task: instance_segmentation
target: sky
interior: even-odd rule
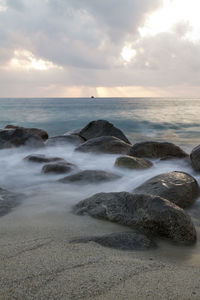
[[[93,95],[97,97],[200,97],[200,21],[199,17],[200,5],[200,0],[0,0],[0,97],[89,97]]]

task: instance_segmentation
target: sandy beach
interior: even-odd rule
[[[73,238],[127,230],[127,228],[108,222],[93,219],[89,217],[76,216],[69,212],[69,208],[65,210],[61,207],[55,210],[54,204],[45,211],[45,202],[35,201],[33,196],[29,201],[16,208],[9,214],[0,218],[0,287],[1,291],[0,296],[1,300],[22,299],[96,299],[174,299],[193,299],[198,300],[200,296],[200,274],[199,241],[194,247],[181,247],[173,246],[168,243],[162,243],[157,250],[143,251],[123,251],[104,247],[92,242],[85,244],[73,244],[69,243]]]

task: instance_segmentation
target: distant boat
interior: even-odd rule
[[[91,96],[92,99],[96,97],[92,96]]]

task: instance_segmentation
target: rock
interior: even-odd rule
[[[148,180],[140,186],[133,191],[133,193],[151,194],[152,195],[159,196],[168,200],[183,208],[186,208],[190,206],[194,203],[195,199],[198,195],[199,189],[197,181],[190,175],[186,173],[182,172],[170,172],[168,173],[160,174]]]
[[[111,123],[105,120],[95,120],[97,121],[93,121],[86,125],[79,133],[83,138],[87,140],[99,137],[106,136],[113,136],[120,139],[129,144],[131,144],[130,142],[121,130],[116,127]]]
[[[188,154],[184,152],[181,148],[177,146],[172,143],[164,142],[159,142],[147,141],[149,142],[145,142],[137,143],[133,145],[128,153],[128,155],[136,157],[158,158],[163,158],[167,157],[169,160],[169,157],[183,158],[188,156]]]
[[[0,149],[10,148],[14,147],[18,147],[23,146],[35,148],[44,147],[44,143],[40,136],[33,134],[21,128],[16,129],[4,130],[0,131]]]
[[[87,141],[76,148],[75,151],[86,152],[102,153],[113,154],[126,154],[129,150],[131,146],[123,141],[117,138],[109,136],[101,136],[103,137],[94,138]]]
[[[51,146],[62,145],[60,146],[71,144],[77,146],[81,145],[80,144],[85,142],[85,140],[79,136],[77,135],[65,135],[61,136],[57,136],[49,138],[46,143],[46,146]]]
[[[89,241],[95,242],[103,246],[117,249],[122,250],[144,250],[154,248],[156,247],[156,243],[149,237],[143,233],[140,232],[135,230],[136,231],[122,232],[118,232],[101,236],[88,237],[84,238],[75,239],[69,242],[72,243],[86,243],[91,242]]]
[[[115,166],[117,167],[131,169],[144,169],[152,167],[153,164],[149,161],[141,158],[138,158],[126,155],[127,156],[122,156],[117,158],[115,162]]]
[[[116,180],[120,178],[120,176],[112,173],[107,172],[100,170],[85,170],[69,176],[67,176],[59,180],[59,182],[66,183],[83,183],[81,184],[90,183],[98,183]]]
[[[193,170],[200,171],[200,145],[199,145],[195,147],[192,151],[190,155],[191,163],[192,161],[192,167],[195,169]]]
[[[77,169],[77,167],[73,164],[66,162],[57,162],[59,163],[55,163],[44,165],[42,169],[42,172],[46,174],[47,173],[54,173],[59,174],[68,173]]]
[[[196,240],[196,233],[195,228],[190,218],[183,209],[163,198],[157,196],[141,194],[133,194],[126,192],[119,192],[115,193],[99,193],[78,203],[74,208],[74,212],[77,214],[82,215],[86,214],[96,218],[100,218],[104,219],[134,228],[142,229],[156,236],[168,238],[177,243],[184,244],[193,244]]]
[[[24,158],[24,160],[26,160],[30,162],[41,163],[47,163],[51,162],[62,161],[63,163],[64,159],[57,157],[46,157],[45,155],[41,154],[31,154],[33,155],[29,155]]]
[[[75,129],[65,132],[64,135],[79,135],[79,134],[81,130],[81,128],[77,128],[79,129]],[[86,141],[85,138],[84,140]]]
[[[22,195],[16,194],[14,193],[1,188],[0,189],[0,216],[3,216],[11,212],[12,209],[16,207],[16,206],[20,204]]]
[[[36,128],[26,128],[18,126],[12,125],[9,125],[5,126],[5,129],[9,130],[10,129],[22,129],[28,133],[40,136],[44,141],[48,139],[48,134],[45,130]]]

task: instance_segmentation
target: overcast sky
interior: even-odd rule
[[[200,97],[200,22],[199,18],[200,0],[0,0],[0,97],[87,97],[92,95],[101,97],[140,96],[161,96]]]

